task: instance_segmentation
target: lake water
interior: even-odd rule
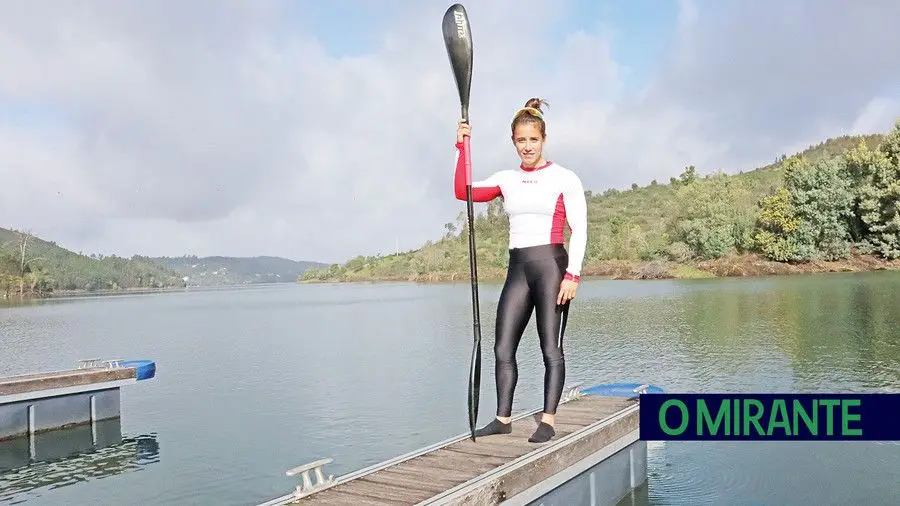
[[[470,288],[464,283],[439,285],[387,284],[261,286],[241,289],[57,300],[0,309],[0,376],[72,367],[77,359],[97,357],[156,360],[157,378],[123,388],[121,425],[104,428],[123,442],[100,450],[67,457],[66,441],[46,442],[48,460],[22,467],[11,444],[0,445],[0,503],[35,505],[54,504],[252,505],[288,492],[297,484],[284,470],[327,456],[335,460],[326,471],[339,475],[467,431],[466,396],[471,345]],[[568,383],[650,382],[671,391],[772,392],[782,391],[900,392],[900,273],[868,273],[774,278],[676,281],[585,281],[572,308],[565,341]],[[893,443],[720,443],[651,443],[647,484],[626,500],[628,504],[843,504],[900,504],[900,445]],[[533,319],[518,353],[520,373],[514,411],[541,406],[543,370]],[[499,285],[481,285],[484,360],[479,424],[489,420],[495,408],[493,377],[493,318]]]

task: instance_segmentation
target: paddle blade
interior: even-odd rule
[[[468,113],[473,65],[473,47],[468,16],[464,7],[457,3],[448,8],[443,17],[442,30],[445,44],[452,70],[458,90],[463,121],[468,121]]]
[[[480,341],[474,342],[470,372],[469,391],[468,405],[469,403],[469,422],[472,440],[475,441],[475,428],[477,423],[477,419],[479,403],[480,388],[481,370],[481,350]]]

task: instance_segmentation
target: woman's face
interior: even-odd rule
[[[512,138],[514,145],[523,165],[527,167],[534,167],[542,158],[542,151],[544,139],[540,132],[539,125],[534,122],[527,122],[516,125]]]

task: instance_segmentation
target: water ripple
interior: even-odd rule
[[[90,356],[151,358],[157,361],[157,378],[122,391],[123,421],[129,434],[150,434],[157,451],[138,454],[139,438],[123,439],[117,464],[103,465],[117,450],[105,449],[38,462],[12,465],[0,473],[0,501],[42,500],[55,504],[115,503],[173,505],[199,503],[254,504],[289,491],[297,482],[284,476],[284,470],[326,456],[334,459],[327,472],[339,475],[466,431],[466,393],[472,336],[469,286],[463,285],[313,285],[75,301],[7,308],[0,311],[0,375],[71,366],[74,360]],[[586,281],[574,303],[564,343],[568,383],[650,382],[671,391],[699,392],[900,392],[900,276],[871,275],[771,278],[763,280],[725,280],[638,282]],[[895,471],[900,468],[900,445],[893,443],[685,443],[650,444],[647,486],[631,497],[631,504],[886,504],[899,493]],[[530,409],[542,403],[543,366],[533,319],[518,350],[519,378],[513,409]],[[493,319],[499,287],[486,285],[482,293],[483,373],[479,421],[494,415]]]
[[[71,444],[77,435],[60,431],[38,436],[36,446],[44,454],[33,455],[29,449],[29,440],[24,438],[0,443],[0,451],[9,456],[16,455],[19,459],[6,459],[2,461],[5,468],[0,468],[0,502],[7,501],[13,505],[42,497],[44,492],[121,474],[138,471],[159,461],[159,448],[155,433],[121,439],[118,443],[99,448],[74,448]]]

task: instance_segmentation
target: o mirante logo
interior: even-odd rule
[[[900,416],[900,394],[718,394],[641,394],[640,399],[640,439],[645,440],[900,440],[900,425],[896,421]]]

